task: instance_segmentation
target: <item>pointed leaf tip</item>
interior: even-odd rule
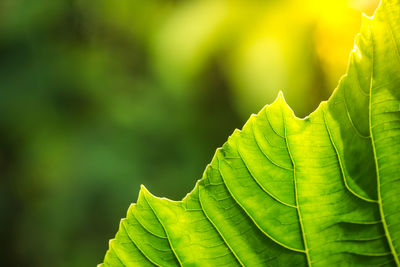
[[[284,95],[282,90],[279,90],[277,98],[277,100],[285,101]]]
[[[281,104],[279,105],[285,104],[287,105],[283,92],[280,90],[278,93],[278,94],[275,100],[271,105],[276,104],[274,103],[279,104]]]

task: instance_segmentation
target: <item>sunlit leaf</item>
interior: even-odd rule
[[[207,265],[214,266],[231,265],[308,266],[399,265],[400,241],[400,205],[398,198],[400,189],[400,0],[384,0],[373,18],[364,17],[360,34],[356,37],[354,49],[350,55],[348,70],[329,100],[322,103],[317,110],[304,119],[297,118],[285,102],[281,93],[274,103],[265,107],[256,115],[252,115],[241,131],[237,130],[217,152],[193,191],[180,202],[155,197],[142,187],[138,201],[129,208],[126,219],[122,220],[116,238],[110,241],[110,246],[104,260],[104,266],[144,266]]]

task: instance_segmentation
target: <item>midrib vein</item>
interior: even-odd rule
[[[207,213],[206,210],[203,205],[201,195],[201,191],[202,191],[199,187],[199,201],[201,208],[201,210],[206,218],[211,224],[216,231],[227,246],[238,262],[240,266],[245,266],[237,254],[231,246],[220,230],[219,230],[217,226],[211,218]]]
[[[168,232],[165,227],[164,225],[158,216],[156,212],[150,203],[147,199],[146,194],[145,196],[145,200],[154,214],[156,218],[164,230],[165,233],[169,244],[171,249],[179,264],[182,267],[183,265],[177,253],[172,244],[172,241],[170,237],[169,236]]]
[[[300,225],[301,228],[305,254],[306,254],[308,266],[311,266],[311,261],[308,248],[304,227],[302,220],[302,216],[301,214],[298,196],[297,180],[296,182],[295,164],[292,155],[290,151],[287,137],[286,124],[285,116],[283,115],[283,111],[281,110],[282,111],[282,115],[284,127],[284,137],[286,145],[293,167],[293,176],[295,192],[296,207]]]
[[[369,128],[371,139],[375,163],[376,167],[377,183],[377,189],[378,203],[380,215],[387,240],[392,254],[397,266],[400,266],[400,262],[392,241],[388,227],[383,209],[381,194],[380,174],[378,160],[376,152],[375,141],[372,128],[372,94],[374,70],[374,41],[373,36],[371,31],[371,43],[372,51],[371,64],[370,87],[369,115]]]

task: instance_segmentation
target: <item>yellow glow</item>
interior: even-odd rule
[[[187,3],[173,10],[155,36],[153,50],[157,71],[163,79],[167,83],[178,92],[188,84],[192,83],[191,79],[200,74],[218,59],[219,68],[225,72],[227,82],[232,92],[236,107],[243,116],[256,110],[266,103],[272,101],[278,89],[284,90],[288,101],[299,114],[306,114],[310,112],[307,105],[296,100],[303,94],[328,95],[335,88],[340,77],[346,70],[349,52],[353,47],[354,35],[359,31],[361,20],[361,11],[371,16],[379,0],[293,0],[268,2],[257,0],[242,0],[220,1],[207,0]]]

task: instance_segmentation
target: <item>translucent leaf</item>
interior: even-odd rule
[[[256,115],[252,115],[241,131],[237,130],[217,152],[193,191],[180,202],[155,197],[142,187],[138,201],[129,208],[127,218],[122,220],[116,238],[110,241],[110,246],[104,260],[103,266],[143,266],[147,265],[170,266],[184,265],[217,266],[231,265],[262,266],[362,266],[399,265],[400,237],[400,144],[400,0],[383,0],[373,18],[363,17],[362,27],[350,56],[348,70],[329,100],[322,103],[317,110],[304,119],[296,118],[280,93],[275,103],[265,107]]]

